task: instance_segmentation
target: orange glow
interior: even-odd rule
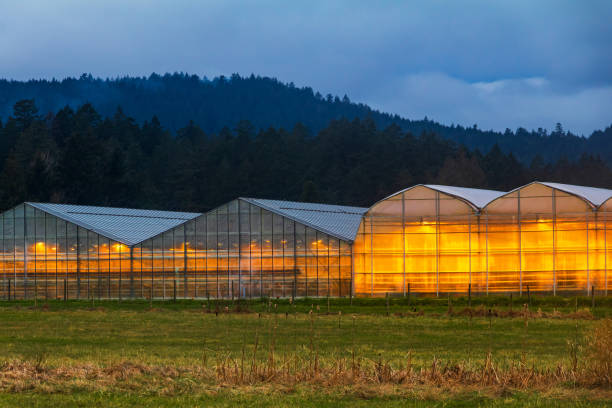
[[[30,246],[30,251],[35,253],[38,256],[48,254],[55,254],[56,252],[56,246],[47,246],[44,242],[40,241]]]
[[[609,225],[610,212],[594,211],[591,205],[579,197],[534,182],[518,190],[499,196],[479,210],[469,203],[426,186],[416,186],[401,192],[374,205],[365,215],[354,244],[355,290],[357,294],[380,295],[386,292],[401,292],[409,290],[420,293],[466,293],[471,284],[472,292],[524,292],[528,290],[545,292],[568,291],[588,291],[593,287],[606,291],[609,282],[608,265],[612,265],[611,236]]]
[[[319,252],[323,252],[328,250],[328,246],[323,243],[323,240],[320,239],[312,242],[311,241],[311,245],[315,251]]]
[[[603,226],[576,220],[559,218],[555,220],[538,217],[532,220],[523,220],[520,226],[516,223],[490,222],[486,229],[482,221],[479,226],[474,216],[470,227],[469,222],[440,223],[436,229],[435,223],[427,222],[406,223],[404,229],[391,229],[387,222],[379,233],[373,225],[373,234],[366,228],[367,232],[358,236],[356,241],[355,278],[355,293],[372,294],[383,294],[387,292],[402,292],[405,286],[410,285],[410,291],[422,293],[453,292],[466,293],[470,282],[473,292],[502,292],[526,290],[528,285],[531,291],[553,291],[553,286],[556,281],[555,290],[584,290],[594,284],[603,287],[606,261]]]
[[[129,247],[124,244],[120,243],[114,243],[111,248],[115,252],[129,252]]]

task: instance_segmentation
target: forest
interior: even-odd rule
[[[352,102],[347,96],[323,95],[309,87],[298,87],[291,83],[283,83],[274,78],[255,76],[242,77],[236,74],[226,77],[222,76],[211,79],[182,73],[158,75],[153,73],[148,77],[122,77],[106,79],[95,78],[86,73],[77,78],[20,81],[0,80],[0,119],[5,121],[12,113],[13,104],[24,99],[34,99],[42,115],[54,113],[68,105],[74,110],[89,102],[100,115],[112,117],[119,106],[141,126],[155,115],[163,126],[174,133],[188,125],[192,121],[208,135],[219,134],[225,126],[233,130],[242,121],[249,121],[255,129],[292,129],[298,122],[307,128],[310,135],[317,135],[334,120],[370,119],[378,129],[384,129],[393,124],[414,135],[432,133],[470,149],[488,153],[496,144],[504,153],[513,153],[514,157],[527,166],[537,157],[548,163],[562,159],[577,160],[584,154],[597,154],[608,163],[612,163],[612,126],[596,131],[589,135],[574,135],[559,124],[550,131],[543,129],[528,130],[523,128],[501,132],[480,129],[477,124],[445,126],[427,118],[413,120],[377,111],[364,104]]]
[[[109,117],[100,113],[88,102],[75,109],[66,106],[53,113],[40,114],[33,98],[17,101],[6,121],[0,122],[0,205],[3,210],[24,201],[65,203],[192,211],[204,211],[237,197],[256,197],[367,206],[400,189],[419,183],[433,183],[504,190],[511,189],[534,180],[551,181],[612,188],[612,172],[608,163],[598,156],[583,152],[576,160],[562,157],[552,162],[536,155],[528,165],[496,144],[486,151],[470,148],[430,131],[415,134],[396,124],[380,127],[373,118],[333,119],[314,135],[305,125],[298,123],[290,127],[271,127],[259,129],[251,122],[242,120],[232,127],[223,127],[217,132],[207,132],[193,121],[173,132],[155,116],[140,123],[118,107]]]

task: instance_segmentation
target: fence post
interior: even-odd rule
[[[390,293],[386,292],[386,313],[388,317],[389,315],[389,294]]]
[[[594,312],[595,306],[595,286],[593,285],[591,290],[592,306],[592,312]]]
[[[528,303],[531,308],[531,300],[530,293],[530,289],[529,285],[526,286],[527,290],[528,298]]]
[[[64,300],[66,303],[67,299],[67,280],[68,279],[64,278]]]
[[[408,283],[407,286],[407,292],[408,302],[408,306],[410,306],[411,296],[411,292],[410,283]]]
[[[471,283],[469,283],[468,286],[468,305],[470,309],[472,305],[471,300]]]
[[[189,294],[188,291],[188,283],[187,270],[186,265],[183,272],[183,297],[186,298],[187,298]]]

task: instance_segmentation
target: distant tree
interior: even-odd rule
[[[299,200],[305,202],[320,202],[320,197],[319,193],[318,188],[314,182],[310,180],[304,182],[301,194]]]
[[[39,119],[38,113],[38,109],[35,104],[34,99],[26,99],[18,101],[14,106],[13,109],[13,116],[18,127],[21,132],[31,125],[33,121]]]
[[[438,174],[437,181],[439,184],[443,184],[455,186],[472,187],[480,187],[484,186],[487,180],[484,172],[475,156],[470,157],[468,153],[464,148],[460,148],[455,156],[446,158],[443,165]]]
[[[188,121],[173,134],[156,115],[141,124],[129,115],[129,111],[115,106],[110,117],[102,115],[90,103],[72,108],[65,106],[41,120],[31,103],[23,103],[0,127],[0,206],[5,209],[25,200],[56,201],[75,203],[205,211],[239,196],[248,196],[367,206],[397,191],[418,183],[435,183],[503,190],[508,190],[536,179],[612,188],[612,172],[605,155],[611,153],[612,126],[594,134],[591,143],[601,154],[582,152],[585,140],[567,133],[562,137],[537,136],[523,128],[505,132],[504,143],[493,143],[483,154],[465,144],[443,138],[430,127],[421,127],[417,137],[394,122],[380,128],[374,115],[353,119],[340,118],[329,121],[319,131],[299,122],[287,127],[262,127],[249,120],[231,120],[217,132],[206,133],[196,121]],[[232,87],[240,83],[247,95],[262,78],[248,79],[235,77],[220,84],[206,82],[205,86]],[[151,79],[200,86],[203,82],[194,76],[170,75]],[[454,126],[461,140],[479,139],[483,132]],[[540,142],[547,147],[536,155],[524,153],[538,148]],[[510,140],[522,147],[515,156],[516,148],[506,142]],[[100,80],[91,79],[91,86],[96,86]],[[532,164],[528,167],[523,164],[528,158]]]
[[[77,126],[82,118],[87,123],[91,123],[93,118],[86,118],[86,112],[93,113],[92,108],[108,119],[106,124],[116,135],[101,129],[100,134],[107,138],[126,136],[134,131],[133,124],[141,125],[156,115],[166,130],[174,134],[192,121],[208,136],[220,133],[224,127],[234,130],[241,120],[249,121],[255,129],[292,129],[298,121],[308,128],[312,137],[327,128],[331,121],[343,118],[347,120],[370,118],[379,130],[395,123],[405,132],[415,135],[434,133],[441,139],[465,146],[469,150],[490,151],[496,143],[504,153],[512,153],[517,160],[527,166],[537,154],[547,163],[552,163],[565,156],[571,161],[578,160],[583,153],[599,155],[608,164],[612,163],[612,142],[598,138],[577,136],[559,126],[548,137],[545,129],[498,132],[482,130],[476,126],[444,126],[430,119],[413,120],[377,111],[363,104],[353,103],[346,95],[341,98],[330,94],[324,97],[309,87],[300,88],[291,83],[283,83],[273,78],[251,75],[246,78],[234,73],[228,78],[222,76],[211,80],[186,73],[175,73],[142,77],[125,77],[103,80],[87,74],[62,80],[12,81],[0,80],[0,116],[4,121],[4,134],[0,144],[0,163],[5,159],[9,146],[14,144],[18,133],[33,121],[27,115],[17,123],[13,115],[14,103],[36,97],[36,104],[45,115],[49,112],[57,112],[67,106],[74,110],[86,107],[84,111],[76,114]],[[60,146],[66,138],[64,133],[55,133],[61,137],[55,140]],[[118,106],[122,106],[123,116],[116,115]],[[595,131],[592,137],[606,132]]]
[[[5,210],[27,199],[26,188],[26,182],[25,175],[22,168],[14,157],[10,156],[5,160],[3,169],[0,175],[0,182],[2,186],[0,190],[0,202],[3,210]]]

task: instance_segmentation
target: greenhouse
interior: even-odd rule
[[[543,182],[534,182],[507,192],[436,185],[417,185],[398,192],[367,208],[248,198],[239,198],[205,213],[174,212],[26,202],[0,214],[0,299],[46,298],[83,299],[178,298],[324,297],[404,295],[414,293],[434,295],[477,293],[606,293],[611,282],[608,267],[611,261],[612,190]]]
[[[612,252],[608,246],[612,236],[608,230],[612,206],[612,190],[551,183],[534,182],[509,192],[431,185],[417,185],[394,194],[373,205],[365,214],[354,243],[354,289],[356,295],[374,296],[389,293],[475,293],[540,291],[555,294],[560,291],[587,293],[596,290],[606,294],[609,284],[608,265],[612,259]]]
[[[204,214],[55,204],[24,203],[0,215],[2,246],[1,297],[5,299],[33,298],[167,298],[282,296],[349,296],[351,289],[351,243],[359,225],[364,208],[240,198]]]

